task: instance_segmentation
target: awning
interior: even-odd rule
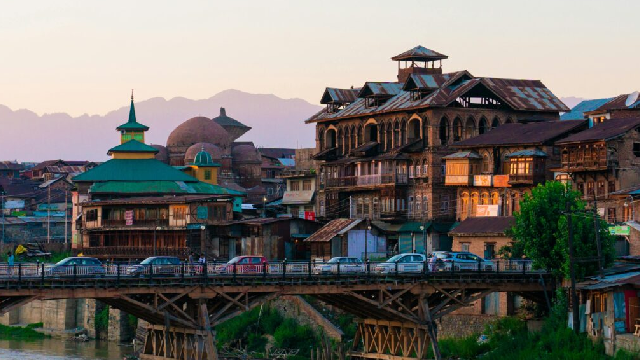
[[[430,222],[407,222],[402,225],[398,231],[398,232],[403,233],[411,232],[415,233],[425,231],[423,230],[428,230],[432,223]],[[420,228],[422,225],[423,229]]]
[[[337,219],[334,219],[314,233],[303,241],[312,242],[328,242],[335,237],[343,234],[347,232],[360,223],[363,219],[350,219],[341,218]]]
[[[286,191],[283,196],[282,203],[284,205],[301,205],[310,203],[312,201],[315,191],[297,191],[293,192],[291,191]]]

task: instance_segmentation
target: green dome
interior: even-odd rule
[[[194,162],[195,165],[202,166],[213,165],[212,157],[211,156],[208,152],[203,149],[195,155]]]

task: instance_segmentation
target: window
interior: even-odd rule
[[[485,173],[489,173],[489,158],[487,154],[485,154],[483,155],[482,166],[482,172]]]
[[[607,211],[607,221],[610,223],[615,223],[616,221],[616,213],[615,208],[608,208]]]
[[[596,195],[600,195],[600,196],[605,194],[605,182],[601,180],[597,182],[597,191]]]
[[[491,259],[495,258],[495,243],[485,243],[484,256],[485,259]]]
[[[303,191],[311,191],[311,180],[303,180]]]
[[[580,196],[584,196],[584,194],[585,184],[583,183],[578,183],[577,186],[577,191],[582,195]]]
[[[98,217],[98,210],[96,209],[91,209],[93,210],[88,210],[86,213],[86,221],[97,221]]]
[[[440,207],[441,211],[448,211],[449,207],[449,196],[447,195],[442,195],[441,198],[441,205]]]
[[[587,187],[587,195],[589,196],[593,196],[594,194],[594,182],[590,181],[586,183]]]
[[[470,247],[470,243],[462,243],[460,244],[461,246],[461,251],[466,252],[468,252]]]
[[[420,172],[421,174],[421,169],[419,165],[416,165],[415,168],[415,177],[419,177],[421,176]]]
[[[184,220],[186,217],[186,207],[182,206],[178,206],[180,207],[174,207],[173,210],[173,216],[175,220]]]
[[[290,191],[300,191],[300,185],[299,181],[290,181]]]
[[[205,170],[204,177],[205,180],[211,180],[211,170]]]
[[[633,145],[633,150],[634,156],[639,157],[640,157],[640,143],[638,142],[634,142]]]
[[[608,193],[611,193],[616,191],[615,181],[614,180],[610,180],[609,182],[608,180]]]

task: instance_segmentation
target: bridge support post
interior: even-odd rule
[[[350,353],[352,359],[378,359],[395,360],[426,359],[429,345],[431,341],[427,326],[409,322],[392,321],[369,319],[364,319],[358,323],[352,351]]]
[[[195,329],[172,327],[167,333],[165,325],[150,325],[146,334],[145,341],[140,357],[141,360],[157,360],[161,359],[182,360],[217,360],[218,358],[214,346],[213,351],[207,343],[213,339],[211,331]]]

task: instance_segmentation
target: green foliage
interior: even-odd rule
[[[95,315],[95,327],[96,331],[107,330],[109,321],[109,307],[107,304],[102,310],[98,311]]]
[[[134,329],[137,328],[138,324],[138,318],[130,314],[127,314],[127,319],[129,327]]]
[[[316,337],[312,328],[308,326],[302,326],[292,319],[285,319],[280,315],[276,309],[264,306],[261,314],[259,306],[253,309],[229,320],[221,324],[216,327],[216,336],[219,348],[225,345],[235,346],[240,339],[243,346],[247,346],[249,351],[264,352],[268,341],[266,335],[273,335],[274,341],[273,345],[277,348],[295,348],[300,349],[301,360],[309,357],[311,347],[316,343]]]
[[[32,340],[41,339],[47,337],[46,335],[38,332],[34,330],[34,329],[43,327],[43,323],[35,323],[27,325],[26,327],[0,325],[0,339],[5,340]]]
[[[569,264],[567,215],[565,213],[567,202],[573,214],[572,219],[574,253],[576,258],[593,257],[597,255],[596,239],[593,216],[593,212],[585,210],[586,204],[580,198],[580,194],[570,189],[567,185],[554,181],[550,181],[532,189],[531,194],[525,194],[520,204],[520,211],[514,214],[515,218],[515,225],[506,233],[514,239],[513,245],[500,249],[500,254],[513,258],[520,258],[524,256],[534,261],[534,267],[547,269],[565,277],[569,276]],[[614,239],[609,233],[606,224],[599,216],[595,215],[600,226],[599,232],[606,266],[612,263],[614,258]],[[597,269],[597,262],[576,263],[576,276],[580,278],[594,273]]]
[[[353,315],[349,314],[340,314],[337,318],[337,324],[339,328],[343,331],[345,340],[352,340],[355,336],[357,328],[357,324]]]

